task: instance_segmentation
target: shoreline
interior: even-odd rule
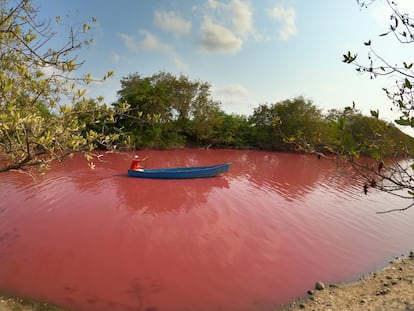
[[[315,288],[308,291],[307,297],[300,297],[291,303],[283,305],[273,310],[276,311],[289,311],[306,310],[319,311],[352,310],[360,311],[371,310],[379,311],[394,310],[414,310],[414,252],[410,252],[409,255],[398,257],[383,268],[377,271],[369,273],[357,280],[349,283],[343,283],[326,285],[319,282],[315,283]],[[68,309],[45,302],[41,302],[29,299],[17,297],[0,291],[0,311],[70,311]]]
[[[410,252],[409,255],[397,257],[382,269],[367,274],[359,279],[352,282],[326,285],[319,282],[315,283],[315,288],[308,291],[307,297],[297,299],[289,304],[283,305],[274,311],[289,311],[306,310],[319,311],[352,310],[360,311],[371,310],[379,311],[398,310],[414,310],[414,252]]]

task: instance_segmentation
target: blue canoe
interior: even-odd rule
[[[145,178],[168,179],[177,179],[200,178],[214,177],[223,173],[228,172],[228,171],[232,163],[225,163],[209,166],[192,167],[172,168],[150,169],[145,168],[138,170],[128,170],[128,176],[133,177]]]

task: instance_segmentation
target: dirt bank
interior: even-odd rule
[[[414,310],[414,254],[412,251],[409,256],[398,258],[382,270],[367,275],[363,278],[353,283],[334,285],[315,284],[315,289],[309,291],[307,298],[296,301],[289,305],[277,309],[281,311],[308,310],[317,311],[357,310],[371,311],[405,311]]]
[[[69,310],[50,304],[43,302],[34,301],[29,299],[14,297],[10,295],[4,293],[0,293],[0,311],[69,311]]]
[[[353,283],[346,284],[332,285],[317,284],[319,289],[313,289],[309,291],[308,297],[291,303],[292,304],[280,307],[275,311],[290,311],[301,310],[324,311],[352,310],[377,311],[414,311],[414,254],[412,251],[409,256],[398,258],[382,270],[367,275],[363,278]],[[0,311],[68,311],[68,310],[51,305],[18,298],[13,298],[4,294],[0,296]]]

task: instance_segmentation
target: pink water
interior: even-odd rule
[[[218,178],[183,180],[150,180],[126,177],[126,173],[132,157],[132,153],[108,154],[95,162],[96,168],[92,171],[81,156],[57,165],[47,175],[35,176],[14,172],[0,174],[0,288],[22,295],[54,302],[75,310],[147,310],[269,310],[306,293],[317,281],[330,282],[349,281],[380,267],[395,255],[414,249],[414,209],[405,212],[379,215],[374,213],[408,203],[380,193],[365,196],[359,183],[348,176],[331,161],[310,156],[252,151],[218,150],[182,150],[178,151],[140,151],[141,156],[150,156],[147,167],[207,165],[232,161],[230,172]]]

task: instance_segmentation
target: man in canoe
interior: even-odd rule
[[[138,155],[134,155],[134,157],[132,161],[130,169],[133,170],[143,170],[142,165],[141,167],[140,162],[146,161],[149,158],[147,157],[146,157],[142,159],[140,159]]]

